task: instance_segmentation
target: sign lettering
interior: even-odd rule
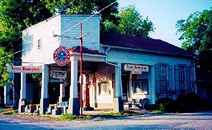
[[[134,74],[141,74],[143,72],[149,72],[149,66],[143,65],[128,64],[127,64],[124,65],[124,70],[127,71],[131,71],[133,75]]]
[[[20,72],[29,73],[41,73],[42,71],[41,66],[13,66],[12,69],[13,67],[12,72],[17,73],[22,73]]]

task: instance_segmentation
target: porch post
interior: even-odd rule
[[[60,83],[60,90],[59,103],[62,103],[63,101],[65,88],[63,87],[65,87],[63,83]]]
[[[150,78],[151,76],[150,81],[150,85],[149,89],[151,100],[150,98],[150,103],[153,104],[155,104],[156,100],[156,86],[155,71],[155,67],[153,64],[150,69]]]
[[[22,72],[21,73],[21,87],[20,91],[19,106],[18,111],[19,113],[24,112],[24,108],[26,104],[26,73]]]
[[[122,94],[122,86],[121,71],[121,65],[119,62],[115,67],[115,90],[114,105],[114,110],[115,112],[119,112],[123,111],[123,107]]]
[[[196,73],[197,75],[196,70],[196,68],[195,63],[193,63],[192,68],[192,74],[190,74],[194,76],[192,78],[193,82],[192,80],[193,85],[192,86],[194,89],[195,94],[198,94],[198,89],[197,84],[196,80],[197,81]]]
[[[78,61],[76,57],[74,55],[71,59],[71,83],[70,90],[69,103],[69,107],[68,112],[71,114],[75,115],[79,115],[80,113],[80,103],[78,95],[78,85],[77,87],[78,83]]]
[[[132,74],[130,72],[129,81],[129,94],[130,92],[129,97],[131,101],[133,96],[133,92],[132,79]]]
[[[48,66],[49,65],[46,64],[42,65],[42,81],[41,92],[40,107],[40,114],[45,114],[46,110],[47,112],[48,104]]]

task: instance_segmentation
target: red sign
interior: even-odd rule
[[[70,55],[68,50],[64,47],[61,46],[55,50],[53,56],[54,61],[55,61],[58,66],[64,66],[68,63],[70,59]]]
[[[20,72],[29,73],[41,73],[42,71],[41,66],[13,66],[12,72],[17,73],[22,73]]]

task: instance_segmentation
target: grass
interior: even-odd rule
[[[1,114],[4,110],[4,108],[0,108],[0,112]]]
[[[13,115],[17,114],[17,110],[16,110],[9,108],[0,108],[0,114],[7,115]]]
[[[151,114],[163,114],[163,111],[159,110],[153,110],[152,109]]]
[[[62,121],[66,121],[79,120],[89,120],[93,118],[92,116],[88,115],[83,115],[77,116],[69,114],[64,114],[60,116],[59,115],[58,120]]]

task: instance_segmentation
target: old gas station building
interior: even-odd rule
[[[61,15],[57,15],[30,27],[23,31],[23,43],[22,66],[34,68],[35,67],[41,68],[34,73],[42,73],[41,87],[34,85],[26,75],[31,75],[25,71],[21,71],[21,84],[19,104],[19,112],[23,112],[28,109],[25,107],[31,104],[38,104],[40,113],[42,114],[48,111],[53,112],[54,108],[51,109],[51,104],[57,104],[56,107],[64,106],[64,111],[78,115],[80,112],[80,103],[84,108],[88,107],[96,109],[111,109],[117,112],[123,111],[125,105],[141,99],[146,99],[153,105],[157,99],[165,97],[175,98],[182,92],[188,92],[195,91],[195,71],[192,59],[192,54],[185,51],[166,42],[160,40],[148,38],[123,36],[115,34],[100,34],[100,16],[91,17],[85,21],[89,16],[83,15],[75,15],[71,16]],[[80,75],[81,58],[80,56],[82,50],[83,58],[82,75]],[[83,40],[83,47],[80,48],[80,40]],[[79,23],[82,23],[82,36],[81,32]]]

